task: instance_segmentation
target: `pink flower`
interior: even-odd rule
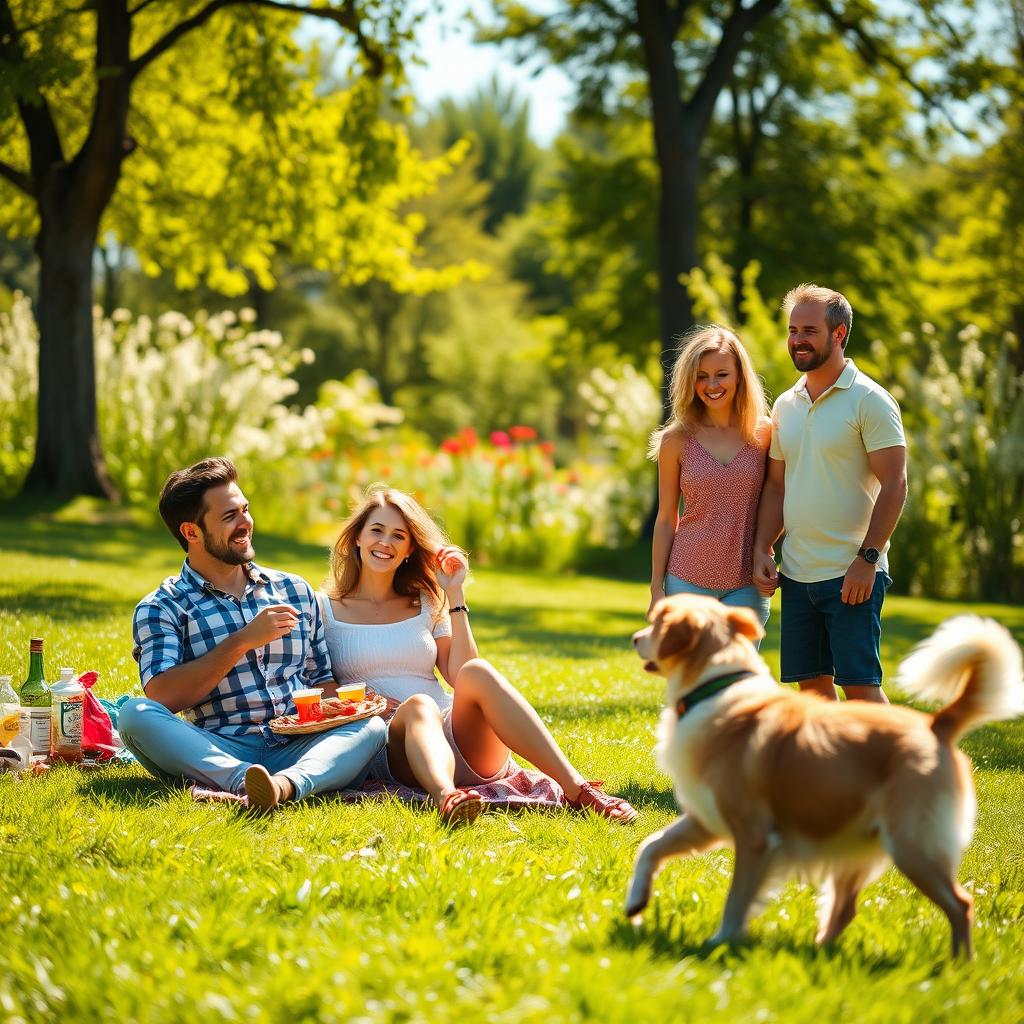
[[[508,433],[501,431],[495,431],[491,433],[490,438],[492,445],[498,448],[507,448],[511,446],[511,440]]]

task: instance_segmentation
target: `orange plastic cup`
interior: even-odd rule
[[[323,717],[321,701],[322,687],[293,692],[292,698],[296,706],[299,722],[320,721]]]

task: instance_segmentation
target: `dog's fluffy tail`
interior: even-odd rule
[[[926,700],[938,700],[948,702],[934,716],[933,729],[939,737],[954,744],[961,736],[986,722],[1010,718],[1024,713],[1024,684],[1021,649],[1005,628],[993,620],[970,615],[964,615],[947,620],[939,626],[932,636],[917,646],[900,665],[896,684],[907,693]]]

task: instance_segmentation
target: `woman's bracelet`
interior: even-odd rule
[[[449,614],[455,613],[459,612],[468,614],[469,610],[468,606],[464,605],[453,606],[449,610]]]

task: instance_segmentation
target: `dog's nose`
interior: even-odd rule
[[[632,638],[632,642],[634,647],[638,645],[640,636],[642,631],[638,631],[633,634]]]

